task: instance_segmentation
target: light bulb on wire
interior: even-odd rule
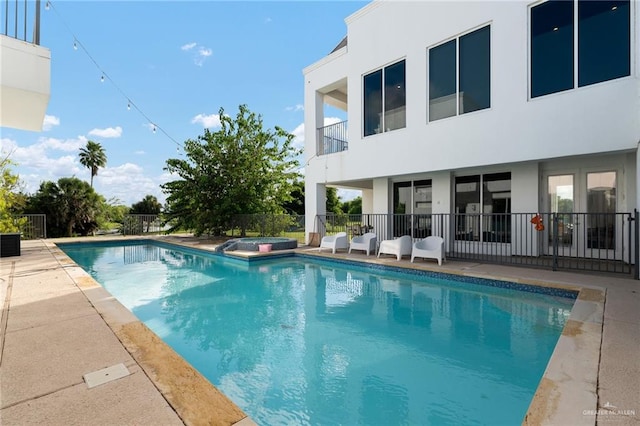
[[[78,50],[77,43],[74,39],[73,45],[73,49],[77,51]]]
[[[50,8],[50,3],[48,0],[45,4],[45,10],[49,10]]]
[[[127,104],[127,110],[130,110],[131,109],[131,105],[129,101]]]
[[[154,124],[153,127],[152,131],[155,135],[156,131],[156,127]]]
[[[103,74],[100,79],[101,82],[103,83],[105,80],[105,78]]]

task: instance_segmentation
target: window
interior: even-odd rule
[[[490,25],[482,28],[432,48],[428,50],[429,66],[429,122],[490,107]]]
[[[455,186],[456,239],[461,240],[511,243],[511,172],[490,174],[456,177]]]
[[[364,102],[364,136],[365,136],[406,127],[406,98],[405,75],[405,60],[396,63],[364,76],[363,82]]]
[[[423,238],[431,234],[432,206],[432,184],[431,180],[422,180],[418,181],[396,182],[393,186],[393,205],[394,219],[393,228],[394,236],[410,235],[414,238]]]
[[[530,47],[531,57],[531,98],[571,89],[575,87],[577,69],[577,87],[581,87],[630,75],[630,11],[629,0],[580,0],[576,1],[551,0],[531,8],[530,16],[531,22]],[[577,7],[577,27],[575,23],[576,16]],[[575,59],[577,50],[577,64]]]

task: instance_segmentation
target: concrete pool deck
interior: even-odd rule
[[[193,424],[250,425],[253,421],[163,343],[59,249],[54,244],[62,242],[105,241],[105,237],[93,238],[22,241],[22,256],[0,258],[0,300],[2,307],[0,350],[0,423],[4,425],[134,424],[147,425]],[[353,253],[319,254],[317,249],[301,247],[296,252],[330,257],[565,288],[582,288],[581,292],[524,422],[528,424],[603,424],[640,425],[640,282],[624,277],[562,272],[453,261],[447,261],[440,267],[432,261],[397,261],[392,257],[378,258]],[[171,236],[158,239],[212,251],[217,245],[202,239]],[[96,373],[106,383],[89,387],[93,382],[88,373]]]

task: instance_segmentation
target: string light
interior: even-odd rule
[[[127,110],[131,110],[132,107],[148,121],[152,127],[152,131],[154,134],[158,131],[162,132],[166,137],[176,144],[178,152],[180,152],[181,144],[172,137],[161,127],[156,125],[124,92],[108,75],[96,61],[82,43],[75,35],[69,26],[60,15],[55,6],[51,0],[47,0],[45,4],[45,9],[47,10],[52,9],[56,14],[73,38],[73,49],[76,50],[81,49],[93,63],[101,74],[100,82],[104,84],[105,79],[109,79],[109,81],[120,93],[127,101]]]

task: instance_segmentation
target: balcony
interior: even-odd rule
[[[345,151],[348,149],[347,132],[347,120],[322,127],[317,129],[317,140],[316,152],[318,156]]]
[[[10,0],[0,2],[3,14],[0,24],[0,99],[0,127],[8,127],[31,131],[41,131],[50,96],[50,65],[51,57],[49,49],[40,46],[40,15],[41,1]]]

